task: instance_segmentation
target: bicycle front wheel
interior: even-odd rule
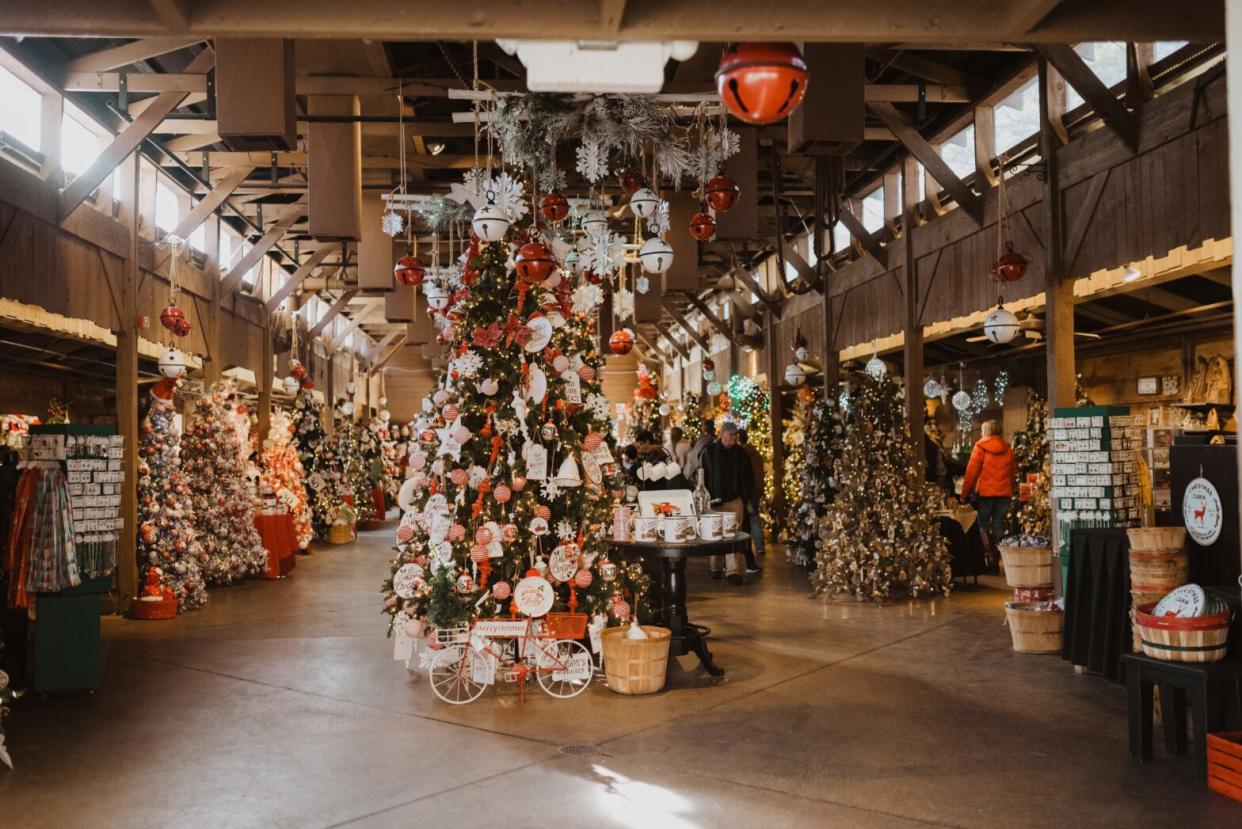
[[[479,658],[469,646],[455,645],[447,648],[439,654],[437,664],[428,671],[432,691],[443,701],[456,705],[469,703],[479,698],[486,688],[485,684],[474,681],[474,659]]]
[[[593,674],[593,664],[590,652],[581,642],[566,640],[558,640],[543,653],[547,656],[539,660],[540,667],[536,674],[539,684],[546,693],[554,697],[565,699],[577,696],[588,688]]]

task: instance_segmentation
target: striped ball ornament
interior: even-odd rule
[[[494,539],[492,531],[488,527],[484,526],[477,529],[475,535],[475,540],[477,544],[484,545],[490,544]]]
[[[443,408],[443,416],[446,422],[451,423],[457,419],[459,412],[459,406],[455,403],[450,403]]]
[[[612,615],[620,621],[626,621],[630,618],[631,612],[631,608],[628,602],[618,596],[613,600],[611,608]]]
[[[453,524],[449,529],[447,533],[447,539],[452,542],[464,541],[466,530],[464,526],[460,524]]]
[[[493,490],[493,496],[497,503],[503,504],[508,502],[511,497],[511,491],[508,485],[500,484]]]
[[[585,589],[589,587],[593,579],[591,572],[585,569],[581,569],[575,575],[573,581],[575,586],[581,589]]]
[[[597,432],[588,432],[583,439],[583,445],[586,450],[593,452],[602,444],[603,436]]]
[[[508,599],[511,593],[509,582],[501,581],[492,586],[492,591],[493,595],[496,600],[501,601]]]
[[[595,377],[595,369],[591,366],[585,364],[579,368],[577,373],[582,381],[588,383],[593,381]]]
[[[413,526],[409,524],[401,524],[396,531],[396,538],[397,542],[402,543],[408,542],[413,538],[414,532]]]
[[[549,520],[551,516],[551,510],[547,505],[539,504],[534,507],[534,512],[536,516],[545,520]]]
[[[512,491],[519,492],[523,491],[526,485],[527,481],[526,477],[519,475],[515,475],[512,479]]]
[[[462,468],[454,468],[450,473],[449,477],[453,484],[459,487],[466,485],[468,474],[466,470]]]
[[[488,548],[486,544],[481,543],[475,545],[471,548],[470,555],[471,560],[476,564],[480,564],[487,560],[488,556]]]

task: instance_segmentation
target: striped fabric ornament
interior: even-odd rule
[[[453,524],[449,529],[447,533],[447,539],[452,542],[464,541],[466,530],[464,526],[460,524]]]
[[[581,589],[588,589],[593,580],[592,573],[588,570],[582,569],[575,574],[573,581],[575,586]]]

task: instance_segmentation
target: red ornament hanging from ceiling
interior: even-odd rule
[[[809,74],[806,63],[797,47],[792,43],[747,42],[733,45],[723,54],[716,76],[718,92],[729,112],[743,121],[753,124],[768,124],[788,116],[801,102],[806,90]]]
[[[184,320],[185,316],[184,311],[175,305],[169,305],[162,310],[160,314],[160,322],[167,330],[175,332],[179,320]]]
[[[704,190],[704,196],[711,208],[718,212],[726,212],[734,208],[738,202],[740,195],[740,187],[732,178],[726,175],[720,175],[709,180]]]
[[[699,241],[708,241],[713,238],[716,232],[716,223],[715,219],[711,214],[704,212],[700,212],[691,217],[689,228],[692,236]]]
[[[618,180],[623,190],[628,194],[632,194],[643,186],[643,180],[641,175],[631,167],[626,167],[618,171]]]
[[[609,348],[615,354],[620,356],[628,354],[632,349],[634,345],[634,336],[626,329],[619,329],[613,332],[609,340]]]
[[[988,274],[990,279],[999,282],[1012,282],[1020,280],[1025,274],[1028,264],[1028,260],[1020,254],[1014,251],[1013,242],[1006,242],[1006,253],[1001,256],[989,267]]]
[[[425,266],[420,259],[414,256],[404,256],[398,259],[394,267],[394,277],[401,286],[415,287],[421,284],[425,276]]]
[[[519,277],[528,284],[541,284],[550,277],[556,266],[556,260],[547,246],[540,242],[529,242],[521,246],[515,261],[515,268]]]
[[[552,222],[558,222],[564,219],[568,215],[569,209],[569,204],[567,198],[562,194],[558,192],[553,192],[544,197],[541,204],[541,213],[548,220]]]

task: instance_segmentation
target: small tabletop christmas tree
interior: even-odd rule
[[[913,597],[948,592],[951,586],[949,553],[935,514],[943,497],[935,486],[927,483],[917,462],[898,386],[886,376],[864,375],[852,403],[852,423],[835,466],[837,493],[821,526],[821,541],[813,583],[818,594],[851,594],[859,599],[886,600],[897,591]]]
[[[225,408],[226,388],[216,385],[195,402],[192,420],[185,434],[183,460],[188,471],[197,536],[207,555],[205,574],[211,583],[226,584],[263,571],[267,559],[267,552],[254,525],[253,497],[238,444],[238,435]]]
[[[837,491],[834,469],[845,435],[845,426],[836,399],[815,400],[807,414],[800,479],[799,497],[794,506],[793,519],[793,536],[789,548],[790,559],[809,569],[815,569],[817,551],[820,545],[820,526]]]
[[[152,395],[150,406],[143,421],[140,436],[137,491],[138,511],[138,559],[140,571],[155,568],[161,584],[171,589],[178,602],[178,612],[199,607],[207,600],[203,570],[208,564],[208,554],[199,542],[195,528],[190,486],[182,468],[179,437],[173,430],[175,411],[174,402]]]

